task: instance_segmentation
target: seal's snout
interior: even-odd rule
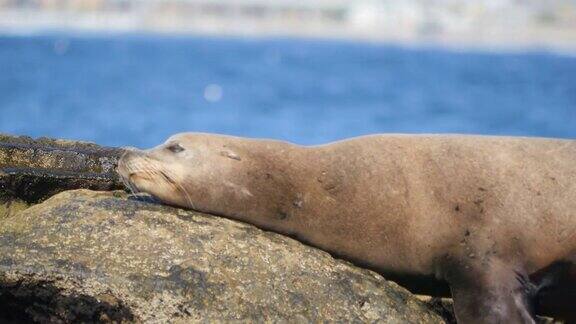
[[[128,160],[134,157],[134,155],[138,152],[135,150],[125,150],[121,156],[119,161],[119,165],[122,162],[126,162],[126,160]]]
[[[121,156],[118,162],[117,171],[118,174],[122,177],[126,179],[128,179],[130,175],[133,171],[132,172],[133,167],[132,167],[134,159],[138,157],[140,155],[140,151],[138,149],[132,148],[124,151],[124,152]]]
[[[150,167],[147,162],[145,151],[144,152],[135,148],[125,149],[119,160],[116,171],[121,180],[132,193],[137,193],[141,191],[140,186],[142,181],[153,181],[153,176],[149,171]]]
[[[138,158],[143,156],[144,152],[143,151],[133,147],[125,147],[123,152],[120,158],[118,164],[120,168],[121,165],[125,166],[129,165],[129,161],[131,161]]]
[[[149,154],[145,151],[134,149],[132,150],[128,150],[123,153],[118,161],[117,172],[124,180],[134,183],[137,179],[144,180],[152,180],[160,173],[161,166],[157,160],[150,158]]]

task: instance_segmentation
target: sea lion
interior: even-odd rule
[[[273,140],[260,140],[208,134],[186,133],[170,137],[164,144],[146,151],[128,150],[119,161],[118,172],[130,187],[150,194],[168,204],[232,218],[293,237],[404,283],[426,283],[432,276],[449,284],[457,319],[460,323],[533,323],[535,314],[541,312],[569,320],[576,319],[576,140],[442,135],[373,135],[317,146],[305,147]]]

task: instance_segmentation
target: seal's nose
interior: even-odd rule
[[[129,161],[136,156],[140,152],[137,148],[129,147],[130,148],[123,147],[122,149],[124,150],[119,159],[118,162],[116,170],[121,175],[127,176],[129,172],[128,170],[129,166]]]
[[[130,159],[130,158],[142,153],[143,152],[139,149],[134,147],[126,146],[128,147],[122,147],[123,152],[124,151],[120,157],[120,163],[121,161]]]
[[[120,163],[124,162],[125,160],[130,158],[130,156],[134,154],[135,151],[127,150],[125,150],[120,157],[119,162]]]

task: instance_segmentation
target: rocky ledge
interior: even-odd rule
[[[447,320],[406,290],[374,273],[333,258],[329,254],[302,244],[285,236],[260,230],[250,225],[226,219],[128,198],[124,192],[98,192],[86,190],[75,190],[60,193],[41,203],[6,217],[0,224],[0,322],[7,322],[192,322],[235,321],[258,322],[324,322],[442,323]]]

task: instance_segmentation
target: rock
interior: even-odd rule
[[[0,134],[0,220],[15,208],[9,203],[15,200],[17,205],[36,203],[64,190],[84,188],[96,190],[111,190],[124,188],[116,175],[115,170],[118,158],[122,154],[122,149],[101,147],[95,144],[42,138],[34,140],[28,137],[16,137]]]
[[[452,298],[438,297],[429,296],[425,295],[415,295],[415,297],[424,302],[432,309],[439,314],[444,318],[445,318],[447,323],[456,324],[456,321],[453,306],[453,302]]]
[[[250,225],[222,218],[126,198],[123,192],[94,192],[85,190],[63,192],[41,203],[7,217],[0,225],[0,321],[79,322],[207,322],[235,321],[260,322],[322,322],[442,323],[446,321],[406,290],[370,271],[357,268],[346,262],[332,258],[328,253],[309,247],[287,237],[258,229]]]

